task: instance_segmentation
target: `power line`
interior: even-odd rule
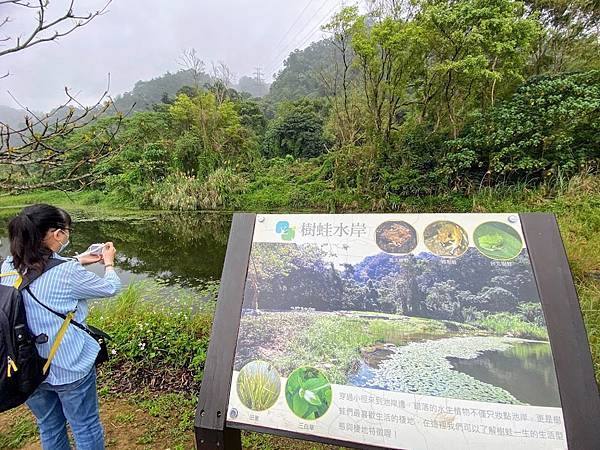
[[[293,44],[291,49],[289,45],[279,52],[275,58],[271,62],[268,67],[272,67],[272,69],[268,72],[271,73],[284,61],[282,61],[274,67],[273,66],[282,55],[296,48],[300,48],[313,37],[315,33],[319,30],[330,17],[333,12],[338,8],[338,5],[336,4],[319,20],[317,25],[313,28],[310,31],[307,35],[304,35],[304,38],[297,42],[296,39],[306,29],[306,25],[299,33],[298,32],[294,38],[290,43],[300,42],[300,45]],[[307,24],[310,24],[312,20],[316,15],[323,7],[327,3],[323,3],[323,4]]]
[[[298,47],[294,42],[301,42],[296,40],[307,28],[312,23],[314,23],[313,20],[318,14],[327,4],[326,2],[323,2],[321,6],[313,15],[305,25],[293,38],[288,45],[282,48],[282,50],[277,53],[276,57],[271,60],[267,67],[272,67],[276,63],[278,59],[286,53],[288,53],[293,49]],[[318,24],[315,28],[312,29],[308,36],[310,38],[314,34],[315,30],[317,30],[323,25],[324,21],[329,18],[331,13],[339,7],[336,3],[326,14],[319,19]],[[273,72],[271,70],[269,73]]]
[[[324,1],[321,5],[313,14],[308,20],[296,33],[291,40],[286,43],[284,42],[282,46],[276,46],[277,50],[275,58],[273,58],[267,66],[268,67],[272,66],[282,54],[284,54],[291,44],[293,44],[299,35],[305,31],[307,27],[309,27],[313,21],[317,14],[328,4]]]
[[[300,20],[304,13],[308,8],[314,1],[315,0],[309,0],[294,22],[289,28],[281,39],[281,40],[274,46],[278,48],[281,44],[283,44],[285,40],[291,31],[294,27]]]

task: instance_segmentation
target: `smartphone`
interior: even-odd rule
[[[85,253],[93,255],[102,255],[102,252],[104,247],[104,243],[97,243],[90,245],[90,246],[86,251]]]

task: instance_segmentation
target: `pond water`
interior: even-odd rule
[[[485,384],[504,390],[519,402],[533,405],[561,407],[549,343],[538,342],[512,341],[505,350],[481,351],[464,358],[448,356],[441,358],[450,364],[449,371],[462,375],[458,377],[446,377],[448,384],[465,382],[465,375]],[[398,350],[404,347],[385,344],[361,351],[362,359],[355,370],[348,377],[347,384],[355,386],[379,389],[392,389],[394,383],[381,383],[388,378],[420,378],[426,375],[431,375],[430,371],[439,372],[436,376],[441,377],[447,371],[443,365],[430,364],[423,360],[420,365],[410,361],[410,355],[401,356],[403,370],[416,369],[417,373],[386,373],[386,367],[390,362],[399,357]],[[415,347],[420,345],[434,349],[436,340],[417,340],[409,345]],[[423,348],[417,352],[422,355],[427,349]],[[435,393],[425,391],[421,394],[436,395]],[[467,398],[460,394],[454,398]],[[482,337],[466,339],[490,339]],[[438,342],[448,341],[451,339],[442,339]],[[491,338],[500,341],[503,338]]]
[[[153,279],[160,280],[166,284],[187,287],[196,287],[206,282],[220,279],[231,221],[231,214],[205,213],[192,213],[188,214],[166,213],[148,216],[121,218],[100,218],[69,210],[73,218],[74,231],[71,236],[71,244],[63,255],[72,256],[77,252],[83,252],[91,243],[113,241],[117,250],[116,269],[125,285],[138,280]],[[18,211],[0,213],[0,256],[3,260],[9,253],[9,245],[7,237],[7,223]],[[103,273],[103,267],[99,264],[89,266],[89,269],[99,274]]]
[[[541,343],[525,342],[514,345],[505,351],[492,351],[484,352],[480,357],[473,359],[448,358],[454,370],[467,374],[479,380],[505,389],[522,402],[539,406],[560,407],[557,382],[549,343]]]

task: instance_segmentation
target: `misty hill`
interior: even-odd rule
[[[27,111],[20,109],[18,109],[3,105],[0,105],[0,122],[7,124],[13,128],[19,127],[24,124],[24,119],[26,115],[28,115]]]
[[[285,61],[283,70],[279,72],[271,87],[269,96],[276,102],[300,100],[307,97],[312,98],[326,95],[322,80],[322,75],[331,69],[332,61],[339,57],[330,39],[324,39],[313,43],[305,49],[293,51]]]
[[[132,91],[120,95],[115,98],[115,105],[118,111],[128,111],[135,104],[134,111],[143,111],[152,110],[153,105],[158,104],[167,100],[174,99],[179,91],[186,86],[191,87],[196,86],[201,89],[207,84],[213,82],[214,78],[210,75],[204,72],[196,74],[191,70],[183,70],[173,73],[168,72],[158,77],[145,81],[139,80],[135,85]],[[238,85],[233,85],[232,88],[240,92],[246,92],[255,97],[262,97],[269,93],[269,85],[263,83],[259,83],[256,79],[246,76],[241,77]]]
[[[211,77],[205,73],[200,73],[195,76],[194,70],[181,70],[175,73],[168,72],[165,74],[147,81],[137,81],[132,90],[116,97],[115,100],[115,106],[120,111],[127,111],[135,105],[134,110],[139,111],[151,110],[153,105],[160,103],[165,99],[170,98],[174,98],[179,90],[185,86],[196,86],[201,87],[206,83],[211,82]]]

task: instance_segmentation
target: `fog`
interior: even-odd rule
[[[93,104],[106,88],[109,74],[111,95],[116,95],[132,89],[136,81],[154,78],[168,71],[175,72],[181,68],[178,61],[184,49],[195,48],[209,70],[212,62],[225,62],[237,78],[254,73],[259,66],[267,83],[281,67],[289,52],[296,48],[303,48],[324,36],[319,27],[344,4],[339,0],[258,0],[208,0],[200,1],[178,0],[113,0],[104,14],[96,18],[92,22],[55,42],[42,43],[27,49],[0,57],[0,76],[10,73],[0,80],[0,104],[18,108],[18,104],[9,96],[8,91],[25,106],[38,111],[48,110],[64,101],[64,87],[68,86],[83,104]],[[0,29],[0,37],[26,37],[37,24],[34,12],[25,8],[3,5],[0,9],[0,22],[7,16],[12,20]],[[75,1],[75,12],[83,15],[103,7],[106,2],[95,0]],[[63,14],[69,2],[58,0],[50,2],[48,14],[50,18]],[[14,41],[0,42],[3,49],[9,48]]]

